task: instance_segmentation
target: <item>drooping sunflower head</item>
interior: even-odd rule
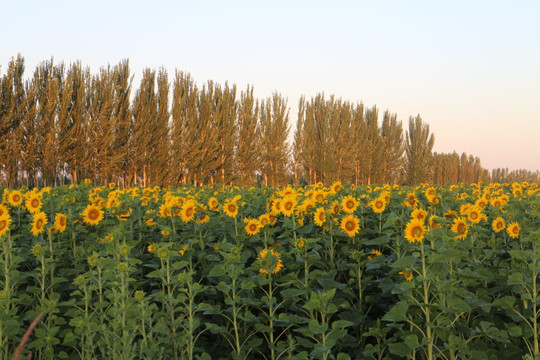
[[[95,205],[91,204],[88,204],[82,212],[83,220],[86,224],[94,226],[99,224],[103,219],[104,218],[104,214],[103,210],[99,207]]]
[[[360,230],[360,224],[359,220],[356,216],[352,215],[346,215],[341,221],[340,228],[350,237],[354,237]]]
[[[374,249],[370,251],[368,257],[369,260],[372,260],[382,255],[381,251]]]
[[[279,252],[275,251],[271,248],[262,249],[257,258],[259,269],[259,273],[264,274],[275,274],[279,272],[283,268],[283,264],[281,259],[281,255]]]
[[[413,272],[407,269],[406,270],[400,271],[398,274],[403,276],[406,281],[412,281],[413,277]]]

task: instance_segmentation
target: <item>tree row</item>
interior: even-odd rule
[[[165,69],[144,69],[138,88],[134,88],[128,60],[102,68],[94,75],[78,61],[69,65],[57,64],[52,60],[40,63],[29,78],[25,78],[24,57],[20,56],[11,60],[0,80],[0,183],[9,186],[55,185],[78,182],[84,178],[93,178],[98,183],[117,182],[126,186],[135,184],[171,186],[215,183],[249,185],[256,183],[273,186],[289,183],[308,183],[340,181],[354,184],[431,182],[435,183],[520,180],[538,181],[540,174],[528,171],[510,172],[506,169],[498,169],[491,174],[482,167],[479,159],[465,154],[433,154],[434,136],[420,116],[410,117],[406,131],[396,115],[384,110],[379,124],[379,109],[318,94],[310,99],[300,98],[294,135],[291,131],[287,99],[277,92],[264,99],[255,99],[252,86],[240,91],[233,85],[209,82],[199,87],[188,73],[176,71],[171,79]]]

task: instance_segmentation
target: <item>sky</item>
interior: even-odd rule
[[[406,131],[410,116],[420,115],[435,137],[434,151],[465,153],[479,157],[484,168],[540,169],[540,12],[540,1],[455,0],[451,1],[380,0],[362,1],[275,0],[269,1],[162,1],[158,0],[36,1],[4,1],[0,2],[0,75],[4,74],[9,61],[19,53],[25,58],[26,76],[30,76],[39,63],[52,58],[67,65],[78,60],[96,74],[101,67],[128,59],[137,89],[144,68],[167,69],[171,80],[176,70],[190,73],[197,84],[201,86],[209,80],[222,84],[227,81],[242,90],[251,85],[257,98],[266,98],[276,91],[288,99],[292,132],[296,125],[298,99],[303,95],[308,99],[322,93],[370,107],[376,105],[380,115],[386,110],[396,114]]]

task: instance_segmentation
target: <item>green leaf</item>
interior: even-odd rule
[[[401,357],[405,357],[409,355],[410,351],[411,351],[407,345],[407,344],[406,344],[402,342],[398,343],[392,343],[388,344],[388,348],[391,354],[392,353],[393,354]]]
[[[328,324],[325,323],[321,324],[316,320],[315,319],[311,319],[308,323],[308,328],[312,334],[317,335],[319,335],[325,333],[328,329]]]
[[[401,321],[405,321],[407,318],[407,311],[409,306],[407,302],[402,301],[400,302],[399,302],[395,305],[390,310],[383,318],[384,321],[397,322]]]
[[[521,285],[525,284],[523,280],[523,276],[521,272],[515,272],[511,274],[510,274],[508,278],[508,285]]]
[[[414,350],[421,346],[419,344],[417,335],[412,334],[414,335],[409,335],[405,337],[404,343],[407,345],[410,350]]]
[[[332,322],[332,329],[341,329],[354,325],[354,323],[350,321],[344,320],[339,320]]]

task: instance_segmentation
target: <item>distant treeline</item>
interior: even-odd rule
[[[385,111],[379,124],[379,109],[319,94],[308,100],[304,96],[300,99],[293,144],[288,141],[291,129],[287,99],[277,92],[264,99],[256,99],[250,86],[241,91],[227,83],[222,85],[209,81],[201,87],[196,84],[188,73],[176,71],[171,80],[165,69],[144,69],[139,87],[133,90],[133,79],[127,59],[114,66],[103,67],[94,75],[78,61],[69,65],[55,64],[52,59],[39,64],[31,77],[24,78],[24,58],[20,55],[11,60],[0,78],[0,183],[7,186],[44,186],[78,182],[84,178],[93,178],[97,183],[118,182],[125,186],[136,184],[169,186],[216,183],[244,185],[261,184],[275,186],[291,183],[307,183],[340,181],[353,184],[396,183],[416,184],[421,182],[444,183],[491,181],[540,181],[540,172],[497,170],[490,172],[481,167],[480,159],[471,155],[433,153],[434,136],[420,116],[410,117],[405,131],[396,114]]]

